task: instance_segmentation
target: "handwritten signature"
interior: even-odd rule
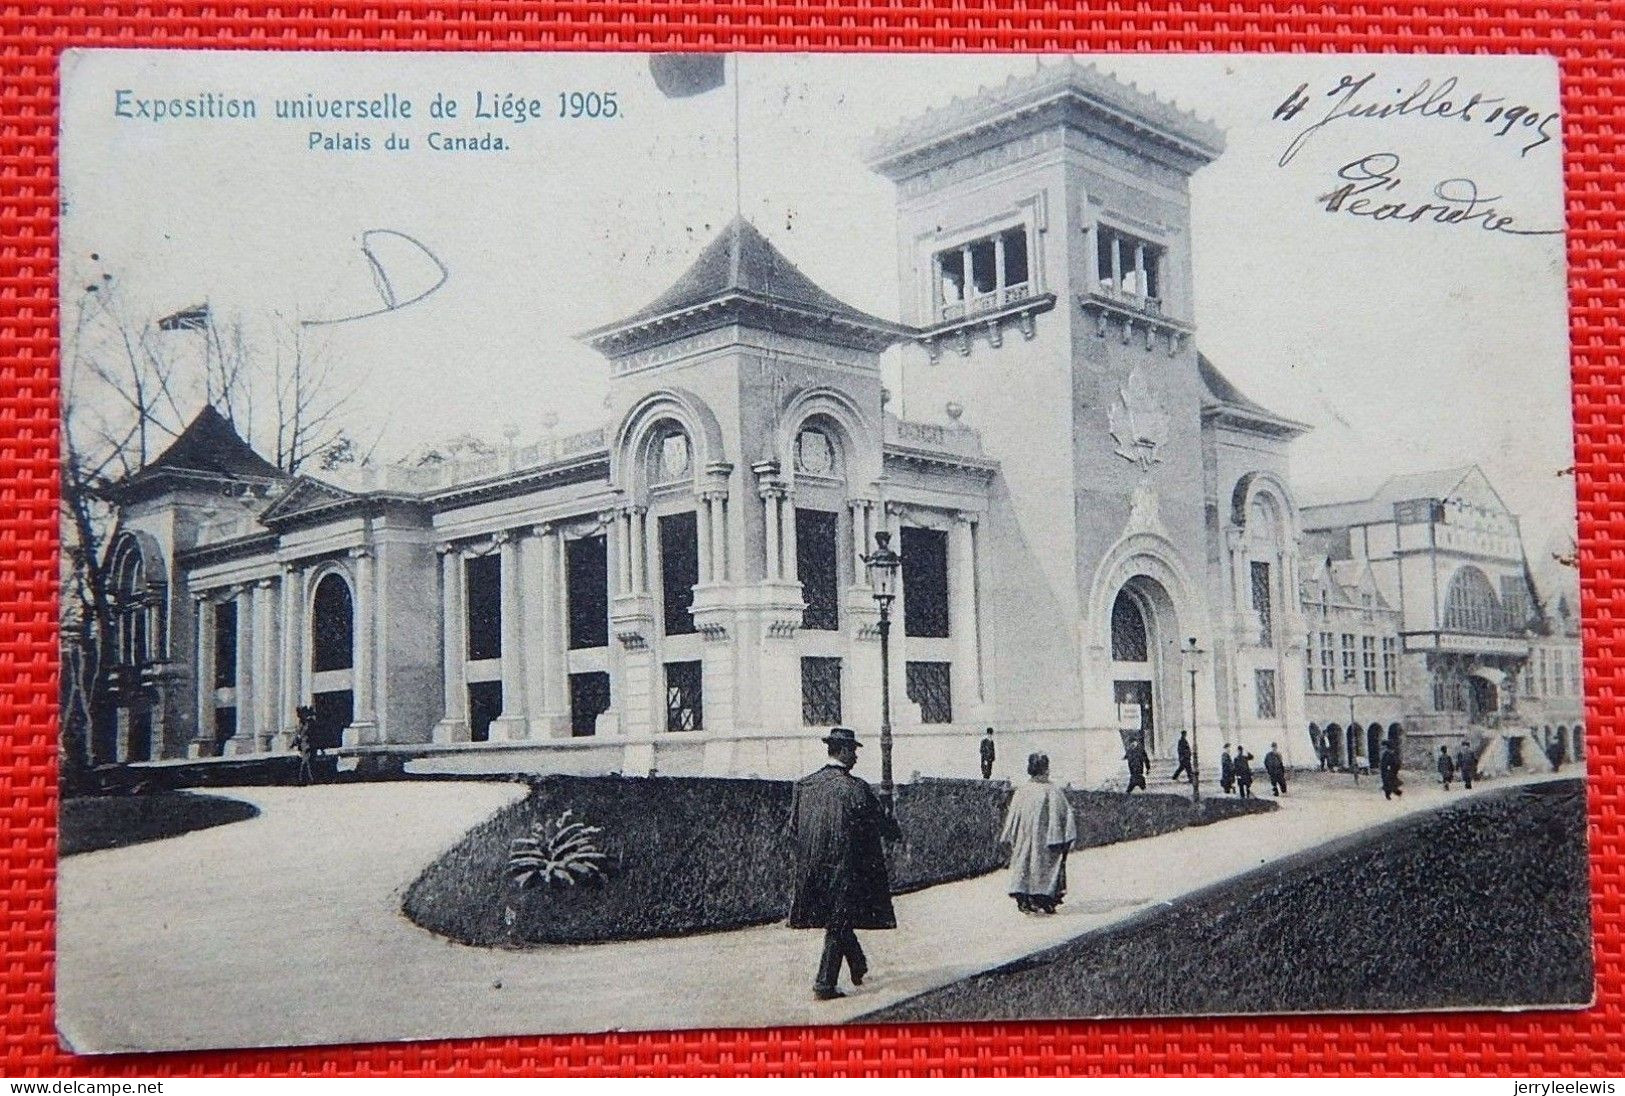
[[[1378,78],[1375,72],[1359,77],[1345,75],[1319,98],[1333,100],[1324,114],[1297,133],[1280,156],[1279,166],[1285,167],[1320,130],[1332,123],[1343,119],[1366,118],[1384,119],[1412,115],[1419,117],[1482,124],[1493,128],[1498,139],[1514,131],[1534,138],[1522,146],[1520,157],[1551,141],[1558,113],[1544,112],[1525,104],[1506,105],[1505,96],[1489,96],[1476,90],[1464,99],[1456,94],[1458,79],[1452,75],[1435,86],[1431,80],[1423,79],[1408,93],[1397,87],[1392,99],[1376,94],[1370,85]],[[1311,103],[1308,83],[1302,83],[1277,106],[1271,117],[1282,122],[1297,119]]]
[[[368,264],[375,288],[381,300],[381,307],[345,316],[301,321],[306,326],[325,326],[351,322],[396,311],[421,301],[442,287],[449,278],[449,270],[441,260],[424,244],[408,234],[390,229],[371,229],[363,232],[360,238],[360,248]],[[403,299],[400,295],[385,263],[375,249],[374,244],[380,237],[389,237],[402,241],[426,259],[438,273],[438,277],[428,286]],[[409,272],[399,269],[403,264],[397,263],[397,277]]]
[[[1475,181],[1464,177],[1446,179],[1433,186],[1431,194],[1434,201],[1383,200],[1401,186],[1400,158],[1392,152],[1371,153],[1341,167],[1336,174],[1344,184],[1317,198],[1326,213],[1339,213],[1381,221],[1415,224],[1425,222],[1457,226],[1475,226],[1485,231],[1526,236],[1560,234],[1562,229],[1530,229],[1515,227],[1515,216],[1490,204],[1502,200],[1501,195],[1483,195]]]

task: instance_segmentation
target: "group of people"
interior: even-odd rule
[[[791,928],[823,928],[825,936],[812,991],[818,1001],[845,997],[838,982],[844,966],[853,987],[863,985],[869,965],[855,931],[896,928],[896,918],[890,892],[884,842],[903,837],[891,813],[866,782],[852,774],[862,744],[850,728],[836,727],[823,739],[829,758],[827,765],[796,783],[786,830],[795,848],[794,888],[788,922]],[[1006,813],[1000,839],[1011,848],[1008,890],[1020,911],[1034,915],[1054,914],[1066,895],[1066,856],[1080,835],[1072,807],[1064,791],[1049,782],[1049,757],[1033,752],[1026,763],[1030,781],[1016,790]],[[990,730],[983,749],[984,767],[991,767],[993,749]]]
[[[1223,745],[1220,761],[1220,787],[1227,794],[1238,794],[1240,798],[1252,798],[1253,769],[1251,764],[1255,757],[1244,745],[1238,744],[1233,755],[1228,742]],[[1270,781],[1272,794],[1277,797],[1287,791],[1287,776],[1286,767],[1277,743],[1272,742],[1264,758],[1264,770]]]
[[[1474,778],[1477,774],[1477,758],[1468,741],[1463,739],[1453,758],[1447,746],[1441,745],[1436,765],[1444,790],[1449,791],[1454,780],[1459,776],[1466,790],[1472,790]]]

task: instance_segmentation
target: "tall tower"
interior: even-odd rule
[[[1208,400],[1193,339],[1189,178],[1223,151],[1222,134],[1213,126],[1079,63],[1052,64],[879,135],[869,150],[870,165],[897,184],[902,318],[920,333],[904,350],[903,414],[931,418],[955,402],[1001,467],[988,522],[988,556],[998,561],[987,596],[989,678],[1000,718],[1015,725],[1083,727],[1093,731],[1095,762],[1121,755],[1114,729],[1128,731],[1139,719],[1155,753],[1169,750],[1190,709],[1179,647],[1192,635],[1206,651],[1215,649],[1211,575],[1218,565],[1211,456],[1204,458],[1203,409]],[[1203,720],[1214,721],[1212,673],[1202,673]],[[1129,597],[1144,638],[1136,638],[1119,596]]]

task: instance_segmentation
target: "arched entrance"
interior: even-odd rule
[[[1185,722],[1179,686],[1178,629],[1171,598],[1159,581],[1139,574],[1125,582],[1114,599],[1111,615],[1111,673],[1117,725],[1125,743],[1138,735],[1148,754],[1163,754]]]
[[[1469,686],[1469,721],[1476,723],[1482,723],[1499,709],[1499,691],[1494,683],[1481,676],[1470,674],[1466,679]]]
[[[1376,766],[1380,760],[1381,756],[1383,737],[1383,729],[1380,724],[1374,723],[1367,728],[1367,745],[1366,762],[1368,766]]]
[[[1310,723],[1308,727],[1309,743],[1320,767],[1324,768],[1326,759],[1325,746],[1320,728],[1314,723]]]
[[[1357,765],[1360,754],[1361,742],[1361,729],[1356,723],[1347,727],[1346,736],[1345,757],[1348,765],[1352,768]]]
[[[335,748],[341,744],[343,732],[353,720],[354,608],[349,584],[339,572],[329,572],[318,581],[312,600],[311,635],[312,706],[315,716],[315,742],[318,748]]]
[[[1344,739],[1342,729],[1337,723],[1327,725],[1325,732],[1327,754],[1329,768],[1341,768],[1344,763]]]

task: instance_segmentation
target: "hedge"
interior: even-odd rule
[[[645,778],[552,776],[534,781],[530,795],[484,822],[422,872],[405,893],[403,912],[418,925],[458,942],[485,946],[596,942],[692,934],[778,921],[788,910],[793,852],[782,832],[791,800],[791,784],[779,781],[665,777]],[[1003,782],[931,780],[898,787],[897,815],[907,842],[890,850],[893,892],[900,893],[993,871],[1006,862],[997,838],[1012,788]],[[604,878],[574,886],[515,888],[504,875],[512,839],[527,834],[535,821],[556,819],[568,808],[576,819],[604,830],[598,839],[611,864]],[[1274,809],[1263,801],[1219,801],[1197,816],[1183,797],[1071,791],[1086,847],[1147,836],[1244,812]]]

